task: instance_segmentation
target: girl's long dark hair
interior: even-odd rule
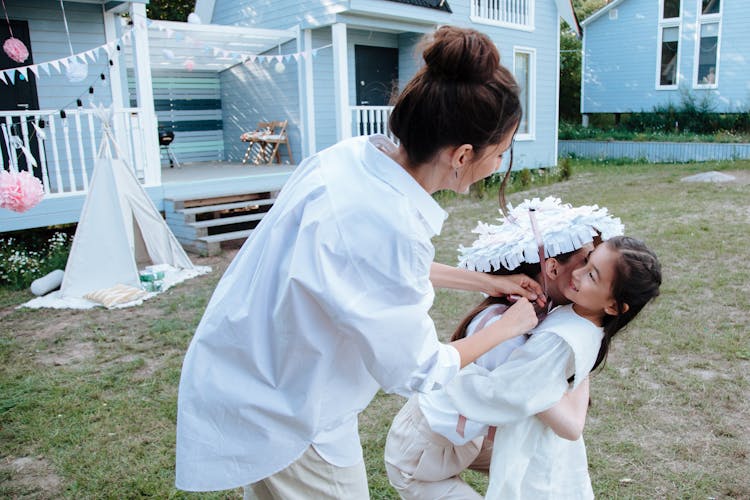
[[[659,295],[659,288],[662,281],[661,266],[657,257],[642,241],[626,236],[619,236],[606,240],[606,244],[619,253],[620,257],[617,262],[615,276],[612,286],[612,295],[615,300],[618,314],[614,316],[606,315],[603,321],[604,334],[599,352],[592,370],[604,365],[608,353],[612,338],[632,320],[643,308],[650,301]],[[627,310],[624,310],[627,303]]]

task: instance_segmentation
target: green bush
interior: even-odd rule
[[[13,290],[19,290],[29,287],[34,280],[47,274],[56,269],[64,269],[66,264],[72,240],[68,233],[61,231],[56,231],[46,239],[40,241],[38,232],[0,238],[0,285]]]
[[[619,123],[615,123],[613,114],[591,114],[590,127],[585,128],[577,124],[560,121],[558,139],[569,140],[614,140],[692,142],[750,142],[750,110],[739,110],[735,113],[719,113],[715,111],[716,107],[713,94],[706,93],[698,95],[683,90],[679,104],[670,103],[656,106],[651,110],[620,114]]]

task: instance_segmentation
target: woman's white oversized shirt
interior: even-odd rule
[[[348,467],[363,459],[357,429],[357,414],[365,408],[379,388],[404,395],[438,388],[457,373],[460,363],[457,350],[439,342],[428,312],[435,296],[428,275],[435,251],[429,239],[440,232],[446,214],[410,175],[375,146],[393,147],[385,137],[376,136],[346,140],[304,161],[287,182],[274,205],[239,252],[217,286],[186,354],[179,386],[176,445],[176,487],[194,491],[228,489],[255,482],[290,465],[311,445],[331,464]]]

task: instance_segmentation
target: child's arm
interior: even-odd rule
[[[443,264],[433,262],[430,271],[430,279],[434,287],[443,288],[448,288],[469,291],[479,291],[491,296],[519,295],[525,297],[531,301],[537,301],[542,306],[545,300],[541,286],[534,280],[523,274],[502,276],[456,268]]]
[[[581,435],[584,427],[589,401],[589,378],[587,377],[572,391],[566,393],[560,401],[549,409],[537,414],[537,416],[541,421],[552,429],[556,434],[562,438],[573,441],[577,440]]]

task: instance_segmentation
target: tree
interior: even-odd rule
[[[561,120],[580,122],[581,58],[582,43],[566,23],[561,22],[560,61],[560,92],[559,111]],[[579,21],[584,19],[608,3],[607,0],[573,0],[573,6]]]
[[[159,20],[178,21],[185,22],[189,14],[194,11],[196,0],[151,0],[147,6],[147,15],[149,19]]]

